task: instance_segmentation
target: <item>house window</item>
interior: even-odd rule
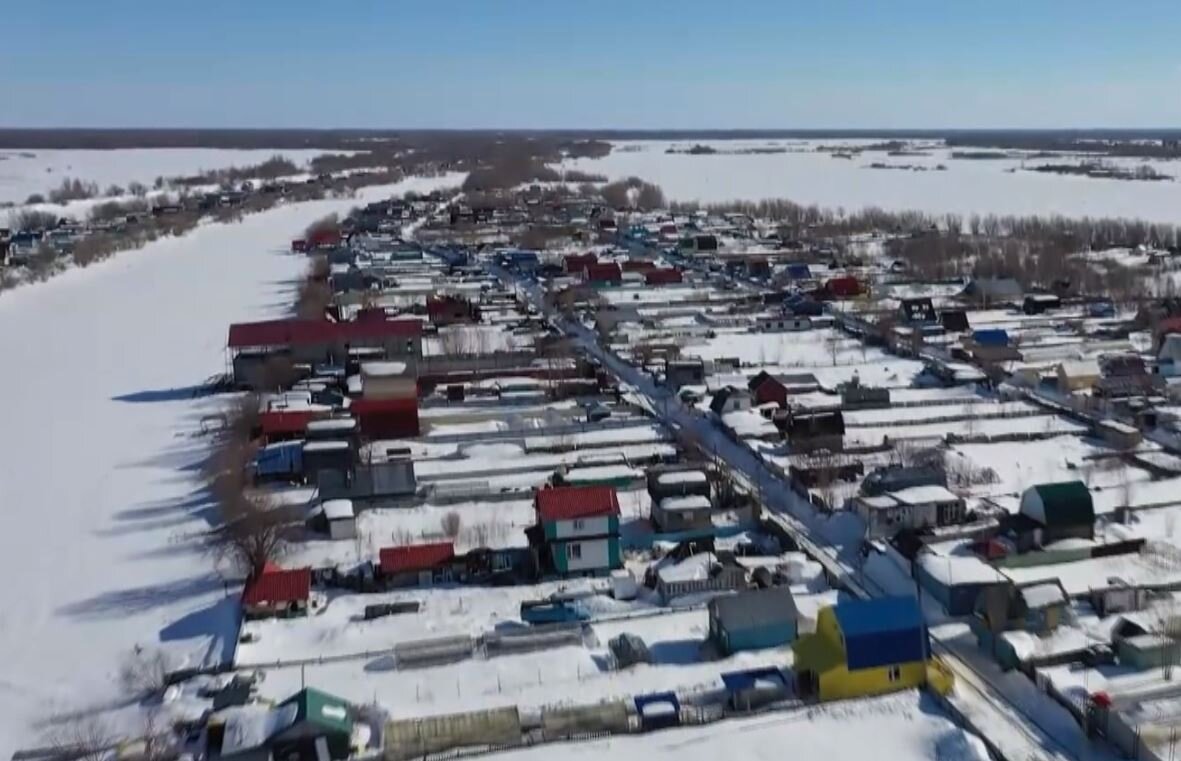
[[[581,531],[585,529],[585,521],[582,519],[573,519],[573,530],[577,531]]]
[[[568,559],[579,560],[582,558],[581,545],[582,544],[576,543],[566,545]]]
[[[895,665],[896,666],[891,666],[888,670],[887,674],[889,682],[894,682],[898,681],[901,677],[901,672],[899,666]]]

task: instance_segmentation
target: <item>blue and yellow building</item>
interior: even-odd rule
[[[930,661],[928,635],[921,611],[916,600],[910,597],[886,597],[867,600],[853,600],[819,610],[815,633],[800,637],[794,645],[796,688],[801,697],[825,701],[869,696],[921,686],[928,683]],[[931,685],[942,691],[950,688],[950,676],[940,669],[936,669],[940,679],[948,682]]]

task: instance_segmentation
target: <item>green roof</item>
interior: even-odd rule
[[[1095,516],[1092,498],[1088,488],[1081,480],[1055,483],[1042,484],[1031,487],[1039,499],[1045,526],[1089,526],[1094,524]]]
[[[306,688],[287,700],[284,704],[296,703],[298,708],[296,723],[307,721],[329,732],[351,734],[353,723],[350,717],[349,704],[340,698],[312,688]]]

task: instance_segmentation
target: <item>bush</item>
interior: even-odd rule
[[[450,511],[441,518],[441,527],[444,534],[450,539],[455,540],[459,535],[461,528],[461,518],[458,512],[454,511]]]
[[[47,211],[29,210],[22,210],[13,217],[13,224],[17,230],[27,230],[40,231],[56,229],[60,220],[57,215]]]
[[[99,189],[97,184],[92,182],[84,182],[77,178],[64,178],[60,186],[49,193],[49,201],[56,204],[63,204],[70,201],[93,198],[99,195]]]

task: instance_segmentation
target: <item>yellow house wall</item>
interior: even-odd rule
[[[822,637],[826,640],[838,646],[840,652],[844,653],[843,640],[831,605],[820,610],[817,617],[816,634]]]
[[[820,700],[836,700],[876,695],[920,686],[926,682],[926,668],[923,662],[917,661],[900,665],[900,678],[891,682],[888,677],[889,667],[862,669],[850,671],[843,667],[834,668],[819,676]]]

